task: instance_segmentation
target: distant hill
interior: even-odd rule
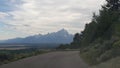
[[[31,36],[29,36],[25,38],[17,38],[6,40],[5,40],[1,42],[0,43],[13,44],[24,44],[22,43],[31,44],[67,44],[72,42],[73,40],[73,35],[68,33],[68,31],[64,29],[61,30],[60,30],[57,32],[49,33],[45,35],[40,35],[42,34]]]

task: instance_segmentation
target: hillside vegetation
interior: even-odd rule
[[[88,64],[93,65],[99,64],[103,62],[105,62],[113,58],[118,57],[120,56],[120,0],[106,0],[107,3],[101,7],[103,8],[99,10],[99,15],[97,15],[94,13],[93,12],[93,17],[90,23],[88,24],[86,24],[85,29],[80,33],[75,34],[74,39],[74,41],[70,44],[72,45],[64,46],[62,45],[58,48],[64,48],[62,49],[69,48],[80,48],[80,52],[81,56]],[[114,68],[113,66],[112,68]]]
[[[33,48],[29,48],[31,49],[27,49],[13,50],[0,50],[0,65],[9,63],[15,61],[25,58],[38,55],[41,54],[49,52],[50,51],[45,50],[47,51],[43,50],[41,50]]]
[[[113,59],[112,59],[104,63],[102,63],[96,66],[90,67],[93,68],[120,68],[120,57],[118,57]]]

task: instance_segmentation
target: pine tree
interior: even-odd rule
[[[106,0],[107,2],[107,3],[106,7],[111,10],[119,10],[120,8],[120,0]]]

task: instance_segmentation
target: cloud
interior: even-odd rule
[[[93,12],[99,11],[97,10],[100,9],[101,4],[105,3],[104,2],[104,0],[83,0],[85,1],[79,0],[19,0],[22,2],[18,5],[16,4],[17,8],[16,10],[7,12],[11,17],[12,18],[6,18],[5,23],[11,25],[11,29],[13,29],[29,35],[40,33],[44,33],[53,32],[58,30],[64,28],[68,30],[72,33],[80,32],[80,31],[84,29],[84,25],[90,21],[92,16],[91,16]],[[19,3],[18,0],[11,0],[12,4],[13,3]],[[4,17],[4,15],[0,17]],[[2,15],[1,13],[0,15]]]
[[[2,12],[0,12],[0,19],[2,19],[6,17],[6,16],[10,16],[6,13]]]

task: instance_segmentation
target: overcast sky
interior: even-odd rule
[[[23,37],[31,35],[40,34],[45,34],[49,32],[55,32],[63,28],[67,30],[71,33],[73,34],[77,32],[79,32],[84,29],[84,25],[90,21],[92,16],[92,13],[95,12],[99,11],[100,8],[103,3],[104,5],[104,0],[0,0],[0,40],[12,38],[19,37]]]

